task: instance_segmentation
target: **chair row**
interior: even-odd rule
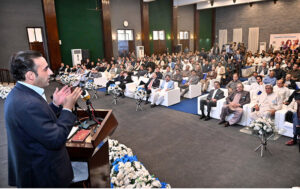
[[[292,137],[293,137],[293,124],[286,121],[285,120],[285,116],[288,110],[286,109],[282,109],[277,111],[276,110],[274,122],[276,128],[279,132],[281,134],[285,136]],[[212,107],[211,111],[210,116],[215,119],[220,119],[222,108],[226,103],[226,98],[228,95],[228,89],[221,88],[224,92],[224,98],[217,101],[217,103],[216,107]],[[255,104],[254,103],[250,103],[243,106],[243,114],[241,120],[238,124],[244,126],[249,126],[250,124],[250,116],[252,109],[252,108]],[[200,115],[202,114],[200,108],[200,101],[205,99],[209,95],[207,94],[199,97],[198,96],[197,102],[197,106],[198,114]],[[250,86],[245,85],[244,90],[249,91],[250,87]],[[226,118],[227,121],[231,119],[233,115],[232,114]],[[204,110],[206,114],[207,112],[207,108],[205,105],[205,109]],[[250,96],[253,96],[251,90],[250,92]],[[290,90],[290,94],[291,93],[295,90]]]

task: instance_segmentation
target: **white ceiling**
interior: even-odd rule
[[[234,4],[233,0],[214,0],[213,6],[211,6],[210,0],[174,0],[174,6],[181,6],[193,4],[197,4],[197,8],[198,10],[205,9],[220,7],[228,6],[232,6],[242,4],[251,3],[255,3],[265,1],[267,0],[236,0],[236,1]]]

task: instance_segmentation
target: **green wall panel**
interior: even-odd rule
[[[199,28],[199,48],[205,48],[205,50],[209,50],[211,48],[211,44],[212,26],[212,9],[208,9],[204,10],[201,10],[199,14],[199,23],[200,21]]]
[[[172,1],[170,0],[155,0],[157,1],[150,2],[149,5],[149,35],[151,36],[150,41],[150,51],[151,55],[154,52],[153,47],[153,40],[151,40],[153,33],[153,31],[158,30],[164,30],[165,32],[166,46],[169,50],[170,53],[171,51],[171,41],[172,21]]]
[[[104,54],[101,13],[100,11],[88,10],[89,9],[96,9],[96,0],[55,0],[56,12],[59,33],[59,37],[62,42],[61,49],[62,61],[66,64],[72,65],[71,49],[90,49],[90,54],[91,60],[96,61],[97,57],[103,58]]]

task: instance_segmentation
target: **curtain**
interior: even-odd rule
[[[219,30],[219,46],[220,50],[222,50],[222,46],[225,44],[227,44],[227,29],[222,29],[224,30]]]
[[[248,43],[248,51],[251,51],[252,53],[256,53],[258,49],[259,43],[258,44],[259,40],[259,27],[255,27],[253,28],[249,28]]]
[[[240,42],[242,42],[242,28],[237,28],[233,29],[233,42],[236,42],[238,44]]]

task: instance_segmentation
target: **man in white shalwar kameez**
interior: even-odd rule
[[[275,92],[274,94],[272,85],[266,85],[265,88],[265,92],[260,95],[256,102],[256,103],[253,108],[254,108],[254,113],[253,111],[250,115],[250,118],[253,120],[260,118],[270,118],[274,116],[276,111],[281,109],[283,103],[281,98]]]
[[[151,104],[151,106],[152,108],[156,106],[161,104],[163,102],[164,98],[165,95],[167,91],[174,89],[174,82],[170,80],[170,75],[166,75],[165,79],[161,84],[159,88],[155,91],[153,91],[153,100]]]

